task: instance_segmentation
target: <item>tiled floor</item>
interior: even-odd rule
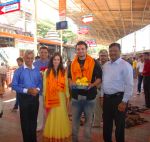
[[[7,89],[6,93],[4,96],[4,113],[3,118],[0,119],[0,142],[22,142],[22,138],[21,133],[19,115],[19,111],[15,112],[13,112],[11,111],[13,107],[14,101],[12,100],[13,101],[9,100],[12,99],[15,97],[15,93],[13,92],[9,89]],[[150,114],[150,109],[140,114],[142,118],[143,116],[148,122],[142,125],[137,126],[132,128],[126,129],[126,142],[150,142]],[[93,142],[101,142],[103,141],[102,136],[102,128],[93,128],[92,134]],[[144,94],[142,94],[139,96],[135,94],[134,94],[132,98],[131,103],[134,105],[143,106],[144,104]],[[42,142],[42,132],[38,133],[37,132],[38,138],[38,142]],[[80,142],[82,142],[82,135],[83,129],[81,126],[80,137]],[[7,100],[11,101],[9,102],[5,101]],[[113,136],[114,138],[114,135]]]

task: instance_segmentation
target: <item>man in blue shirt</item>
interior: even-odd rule
[[[116,142],[124,142],[125,140],[124,136],[125,122],[125,115],[127,108],[127,104],[129,100],[132,95],[133,89],[133,71],[132,67],[129,63],[124,60],[120,58],[121,50],[120,44],[116,43],[112,43],[109,47],[109,49],[110,61],[104,64],[103,68],[103,72],[102,91],[104,96],[103,107],[103,137],[105,142],[112,142],[112,136],[113,120],[115,121],[116,129],[115,134],[116,138]]]
[[[48,57],[48,47],[44,46],[41,46],[39,50],[39,57],[41,58],[38,59],[33,63],[35,67],[36,66],[38,69],[42,70],[45,66],[47,68],[49,60]]]
[[[28,50],[25,52],[24,59],[25,64],[16,70],[13,77],[12,86],[13,90],[15,90],[18,94],[19,106],[20,110],[20,114],[21,126],[23,137],[24,142],[37,142],[36,135],[37,119],[39,103],[39,91],[41,90],[42,82],[41,76],[39,70],[33,66],[34,55],[33,51],[29,50]]]
[[[35,67],[36,67],[40,70],[41,74],[41,76],[46,68],[47,68],[49,60],[48,59],[48,47],[44,46],[41,46],[39,50],[39,54],[40,58],[38,59],[33,63]],[[37,131],[39,131],[43,129],[44,123],[44,114],[43,99],[42,90],[41,90],[39,98],[39,109],[38,113],[37,126]]]

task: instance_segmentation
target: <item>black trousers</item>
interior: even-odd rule
[[[145,96],[145,101],[146,107],[150,108],[150,76],[144,76],[143,83],[144,92]]]
[[[141,88],[143,77],[140,73],[138,76],[138,92],[140,93],[141,92]]]
[[[19,102],[18,97],[18,95],[20,94],[16,93],[16,101],[14,107],[14,108],[18,109]]]
[[[37,120],[38,111],[39,105],[39,98],[38,94],[36,97],[30,95],[24,94],[18,94],[19,103],[20,113],[21,129],[22,129],[23,139],[24,142],[37,142],[36,136]]]
[[[103,136],[104,142],[112,142],[112,137],[113,123],[113,119],[115,122],[116,129],[115,132],[116,142],[124,142],[125,140],[125,113],[127,112],[122,112],[118,111],[118,106],[121,102],[123,97],[123,94],[119,94],[119,96],[109,97],[105,97],[105,96],[104,94],[103,111]]]

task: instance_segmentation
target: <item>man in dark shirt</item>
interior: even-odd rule
[[[102,75],[102,71],[100,66],[98,62],[88,55],[87,54],[87,44],[83,41],[79,41],[76,45],[76,51],[77,55],[72,62],[68,70],[69,86],[70,84],[72,95],[72,126],[73,138],[73,142],[78,142],[78,137],[80,122],[80,118],[83,112],[85,116],[85,124],[84,137],[84,141],[89,142],[91,142],[91,127],[92,119],[94,111],[95,105],[95,100],[97,92],[97,87],[101,82]],[[87,89],[71,89],[78,84],[76,84],[76,79],[84,77],[88,79],[89,84]]]

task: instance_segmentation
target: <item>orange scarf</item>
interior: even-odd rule
[[[86,55],[86,57],[84,65],[82,69],[81,68],[79,62],[78,64],[78,59],[77,55],[71,64],[71,70],[72,80],[75,81],[76,81],[77,78],[86,77],[87,77],[87,78],[90,83],[92,79],[93,71],[95,63],[94,59],[88,55]]]
[[[59,106],[60,105],[59,92],[65,92],[65,75],[60,71],[59,70],[58,75],[59,76],[55,77],[53,71],[51,70],[49,74],[46,78],[46,86],[45,101],[46,109],[50,109],[50,108]]]

